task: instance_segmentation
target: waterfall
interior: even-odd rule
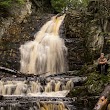
[[[4,99],[3,105],[0,101],[0,110],[22,110],[23,107],[23,110],[69,110],[67,105],[70,105],[69,98],[65,99],[72,88],[73,90],[74,84],[74,78],[70,77],[64,78],[56,77],[52,74],[61,73],[65,73],[67,70],[67,63],[66,61],[67,49],[65,45],[64,40],[60,37],[59,32],[60,27],[65,17],[65,15],[60,16],[56,15],[58,16],[54,16],[47,22],[41,27],[40,31],[35,34],[35,38],[33,41],[29,41],[19,47],[21,56],[20,65],[20,70],[22,73],[29,74],[35,74],[35,77],[28,75],[28,77],[24,78],[19,78],[15,77],[14,80],[9,78],[10,79],[6,80],[1,79],[0,84],[0,93],[1,97],[3,94],[3,101]],[[41,76],[37,78],[36,75],[40,75]],[[43,78],[42,74],[46,74]],[[6,104],[5,102],[6,99]]]
[[[66,75],[62,77],[63,76],[55,75],[57,76],[39,77],[30,77],[30,76],[25,78],[24,76],[22,77],[12,77],[2,78],[0,81],[0,110],[78,110],[80,109],[76,109],[73,105],[73,102],[76,101],[76,98],[72,98],[68,97],[68,92],[69,94],[70,90],[74,89],[74,86],[76,86],[77,82],[81,82],[86,80],[86,78],[80,77],[75,77]]]
[[[41,104],[40,110],[68,110],[62,102],[52,103],[54,104],[50,103],[45,103],[45,102]]]
[[[48,81],[46,85],[42,85],[41,82],[37,81],[39,80],[35,81],[28,81],[28,83],[25,79],[25,81],[0,81],[0,94],[6,96],[14,96],[12,95],[17,96],[15,95],[20,96],[31,96],[46,97],[65,97],[73,87],[74,86],[70,86],[75,84],[74,83],[72,79],[69,80],[65,81],[67,82],[60,81],[50,80],[49,83]]]
[[[70,110],[67,108],[68,107],[64,105],[64,103],[57,101],[59,102],[54,102],[54,103],[50,101],[48,102],[33,102],[33,104],[27,104],[25,109],[25,105],[19,104],[21,103],[12,104],[1,106],[0,105],[0,110],[20,110],[23,106],[24,109],[22,110]]]
[[[21,66],[20,70],[22,73],[35,74],[40,74],[45,73],[49,74],[62,73],[66,72],[67,67],[65,59],[65,57],[67,53],[67,49],[62,38],[60,38],[59,33],[59,29],[64,19],[65,15],[61,16],[56,16],[52,17],[50,21],[49,20],[46,24],[45,23],[37,34],[35,34],[35,39],[36,40],[27,42],[23,45],[21,45],[20,50],[21,56],[21,60],[20,62]]]

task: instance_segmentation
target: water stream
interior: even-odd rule
[[[47,97],[65,97],[68,93],[73,87],[74,84],[72,80],[67,81],[63,82],[60,81],[56,82],[53,80],[49,81],[46,85],[40,85],[42,84],[38,81],[0,81],[0,94],[3,95],[27,95],[31,96],[32,94],[32,96]]]
[[[74,87],[75,83],[86,80],[86,77],[81,77],[67,76],[65,73],[67,72],[68,66],[66,61],[67,51],[64,41],[59,35],[59,29],[62,23],[65,16],[66,15],[61,15],[63,16],[55,16],[51,18],[52,19],[43,25],[43,26],[38,33],[35,34],[35,40],[27,42],[23,45],[21,45],[20,50],[21,57],[20,66],[21,64],[20,70],[22,73],[29,74],[41,75],[40,77],[36,78],[32,77],[28,78],[6,78],[2,78],[0,82],[0,110],[88,110],[90,109],[78,106],[75,106],[74,103],[77,99],[73,98],[66,97],[70,91],[70,90],[74,89]],[[56,76],[54,75],[60,73],[62,73],[61,77],[60,75]]]
[[[93,110],[88,107],[82,108],[84,105],[77,105],[77,101],[78,99],[74,97],[72,98],[66,97],[71,89],[74,89],[74,86],[76,86],[78,82],[82,82],[83,83],[86,79],[86,77],[83,77],[71,76],[71,78],[68,76],[65,77],[67,78],[59,78],[63,76],[61,75],[57,76],[49,77],[46,78],[42,77],[38,78],[30,77],[26,78],[22,77],[18,78],[19,77],[6,77],[1,79],[0,84],[0,94],[4,95],[2,96],[4,97],[0,96],[0,110],[28,110],[26,109],[33,110]]]
[[[21,62],[20,60],[21,66],[21,72],[31,74],[40,74],[45,73],[50,74],[61,73],[65,73],[67,68],[66,61],[65,62],[66,57],[65,57],[67,53],[67,49],[62,38],[60,38],[59,34],[59,30],[61,23],[62,23],[65,16],[64,14],[63,16],[57,17],[56,16],[52,17],[50,21],[49,21],[45,24],[43,26],[37,34],[35,34],[35,39],[34,41],[30,41],[26,43],[20,47],[21,57]]]

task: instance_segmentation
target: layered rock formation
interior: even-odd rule
[[[11,16],[7,18],[3,18],[1,19],[0,34],[0,57],[1,55],[0,64],[1,66],[5,66],[14,69],[12,68],[20,70],[19,69],[19,64],[20,56],[18,48],[20,47],[20,45],[27,41],[32,40],[34,39],[34,35],[47,20],[49,20],[51,16],[54,16],[51,14],[55,12],[52,8],[51,4],[48,0],[44,1],[45,0],[36,2],[36,0],[32,0],[32,3],[28,1],[24,4],[21,6],[14,4],[13,3],[13,7],[10,10]],[[93,15],[89,12],[88,13],[84,12],[82,12],[71,10],[73,11],[67,12],[66,18],[64,22],[65,26],[64,25],[62,30],[61,28],[61,36],[65,39],[66,45],[68,48],[68,56],[69,70],[80,69],[84,64],[90,62],[91,64],[95,58],[96,60],[100,53],[103,49],[103,44],[107,44],[105,49],[108,54],[109,52],[109,37],[107,37],[107,43],[104,43],[104,35],[103,37],[102,31],[98,23],[97,19],[94,19]],[[109,27],[109,22],[108,25]]]

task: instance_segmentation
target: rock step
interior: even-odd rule
[[[34,108],[33,107],[37,108],[38,107],[38,103],[42,105],[43,104],[52,104],[59,105],[57,104],[62,103],[66,106],[67,110],[82,110],[80,107],[82,107],[82,106],[77,104],[82,104],[83,106],[83,102],[84,104],[85,98],[83,97],[79,97],[82,99],[78,100],[80,99],[75,97],[74,98],[62,97],[58,98],[60,97],[56,98],[58,97],[50,97],[52,98],[48,97],[35,97],[19,96],[3,96],[2,98],[4,99],[0,100],[0,110],[7,110],[7,108],[8,106],[8,110],[10,107],[11,109],[9,110],[13,110],[12,108],[17,108],[17,110],[22,110],[20,109],[21,107],[25,108],[23,110],[27,110],[27,108],[32,108],[30,107]],[[95,96],[93,97],[88,97],[88,98],[86,97],[87,102],[95,99],[95,101],[98,97],[99,96]],[[31,109],[34,110],[40,110],[38,109]],[[88,108],[91,106],[87,105],[89,106]],[[82,109],[84,110],[86,109]]]
[[[76,100],[75,96],[74,98],[62,97],[58,98],[60,97],[50,97],[52,98],[48,97],[35,97],[21,96],[3,96],[1,101],[0,99],[0,107],[1,107],[5,108],[3,107],[10,107],[8,106],[13,107],[27,107],[25,108],[36,106],[36,108],[38,103],[52,104],[56,104],[56,105],[60,103],[63,103],[68,109],[69,110],[74,110],[72,108],[73,104],[72,103],[76,101]],[[1,108],[0,108],[0,110],[3,109]]]
[[[0,103],[2,101],[27,101],[25,102],[30,101],[72,101],[72,102],[76,101],[77,98],[75,97],[71,98],[67,97],[39,97],[25,96],[16,96],[12,95],[8,96],[4,95],[6,96],[3,96],[1,100],[0,99]]]

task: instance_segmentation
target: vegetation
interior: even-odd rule
[[[0,0],[0,9],[2,7],[3,8],[10,7],[13,2],[13,1],[18,3],[19,4],[23,4],[24,2],[24,0]]]
[[[51,0],[51,3],[54,8],[57,12],[59,12],[67,10],[71,8],[74,9],[78,9],[78,10],[83,8],[86,7],[87,7],[89,0]]]
[[[14,3],[17,3],[19,5],[24,4],[25,0],[0,0],[0,17],[5,17],[3,18],[10,16],[10,11],[9,11],[11,7],[12,7]]]

